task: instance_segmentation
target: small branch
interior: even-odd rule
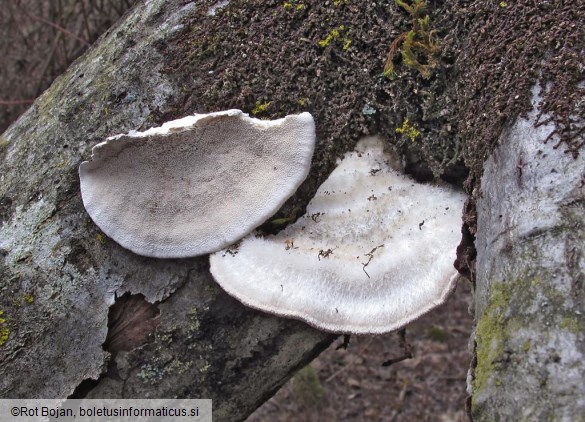
[[[359,351],[356,356],[354,356],[350,363],[344,366],[334,373],[323,382],[327,383],[331,381],[337,377],[337,376],[351,367],[356,363],[358,359],[372,342],[374,338],[372,336],[367,342]]]
[[[399,337],[399,344],[403,351],[403,355],[396,358],[391,359],[382,363],[382,367],[386,367],[413,357],[412,353],[413,349],[412,345],[406,341],[406,330],[407,329],[403,328],[398,331]]]
[[[33,15],[23,11],[28,17],[32,19],[46,24],[71,37],[77,40],[87,46],[91,46],[89,42],[83,38],[73,33],[67,29],[51,21],[39,16]]]
[[[337,346],[335,350],[339,350],[342,349],[347,350],[348,346],[349,346],[351,335],[349,334],[345,334],[343,339],[343,343]]]
[[[25,99],[21,100],[0,100],[0,105],[11,105],[30,104],[34,102],[34,100],[32,99]]]
[[[369,279],[370,277],[365,269],[369,264],[373,258],[373,255],[376,250],[384,246],[384,244],[383,244],[373,248],[370,252],[365,254],[365,255],[369,257],[368,261],[366,263],[362,263],[364,273],[366,274]]]

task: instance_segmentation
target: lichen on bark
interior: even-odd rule
[[[486,163],[481,182],[482,195],[477,201],[477,253],[475,303],[477,364],[473,370],[474,378],[470,386],[473,394],[471,410],[475,420],[578,420],[585,412],[585,390],[581,381],[585,374],[585,332],[577,329],[585,324],[585,293],[582,286],[585,275],[585,212],[582,206],[585,195],[583,188],[585,158],[581,155],[575,158],[545,141],[554,128],[553,121],[536,128],[534,124],[539,112],[539,87],[533,87],[533,111],[525,118],[520,118],[502,134],[499,145]]]

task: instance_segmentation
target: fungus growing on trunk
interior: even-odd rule
[[[464,195],[449,188],[419,184],[394,170],[388,164],[390,157],[384,153],[382,139],[369,138],[360,142],[356,152],[348,153],[318,191],[307,207],[307,213],[293,224],[276,235],[261,238],[250,234],[238,246],[212,254],[210,258],[212,275],[225,291],[251,307],[282,316],[300,319],[322,330],[343,333],[383,333],[397,329],[442,303],[454,287],[457,273],[453,265],[460,237],[461,217]]]
[[[110,237],[124,247],[140,255],[162,258],[192,257],[216,251],[237,241],[274,214],[297,189],[308,174],[315,142],[315,129],[312,116],[307,112],[272,121],[254,119],[236,109],[208,114],[197,114],[166,123],[159,127],[112,137],[93,147],[91,160],[81,163],[79,170],[83,203],[92,220]]]

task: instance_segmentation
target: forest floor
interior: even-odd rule
[[[347,350],[337,348],[343,341],[342,337],[309,365],[300,371],[267,402],[248,418],[247,422],[284,421],[300,420],[309,422],[316,421],[437,421],[462,422],[467,421],[465,406],[466,396],[466,377],[471,358],[467,346],[472,326],[472,318],[467,310],[471,301],[471,287],[468,281],[461,279],[454,293],[446,303],[408,326],[406,340],[413,348],[413,358],[384,367],[381,363],[403,355],[397,333],[375,336],[352,336]]]

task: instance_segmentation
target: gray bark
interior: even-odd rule
[[[554,420],[570,421],[585,420],[585,296],[583,283],[585,279],[585,157],[582,153],[576,158],[555,147],[558,139],[545,140],[555,127],[551,124],[534,127],[538,105],[538,88],[535,87],[534,110],[526,119],[520,118],[502,136],[498,147],[486,163],[481,185],[481,196],[477,203],[477,274],[475,300],[477,366],[474,371],[472,409],[475,420]]]
[[[181,20],[196,12],[196,2],[157,0],[142,2],[48,89],[0,139],[0,309],[4,336],[0,348],[0,397],[56,398],[69,396],[85,380],[100,380],[90,385],[90,397],[185,397],[214,399],[214,420],[242,420],[279,387],[296,370],[317,355],[335,338],[295,321],[280,319],[247,309],[220,290],[209,275],[207,257],[177,260],[155,260],[134,255],[103,236],[87,216],[81,201],[77,171],[80,162],[89,157],[91,147],[108,136],[149,125],[152,112],[168,113],[182,89],[161,72],[164,44],[181,26]],[[138,333],[127,333],[123,328],[102,347],[108,333],[108,312],[111,304],[126,292],[145,296],[132,302],[130,319],[138,320]],[[134,335],[142,342],[126,340]]]
[[[91,147],[108,136],[134,129],[154,126],[150,116],[170,114],[185,88],[162,72],[167,42],[182,29],[181,21],[196,14],[199,2],[152,0],[139,5],[65,73],[0,140],[0,360],[0,397],[67,397],[85,380],[94,379],[89,397],[175,397],[214,398],[214,420],[242,420],[296,370],[332,341],[332,337],[298,323],[250,311],[224,294],[211,279],[206,258],[165,261],[138,257],[105,238],[85,214],[79,193],[77,166],[89,156]],[[554,148],[555,140],[543,143],[551,127],[533,128],[534,114],[529,120],[520,120],[502,135],[499,146],[486,164],[481,197],[477,203],[478,218],[475,315],[476,319],[477,365],[474,369],[472,413],[479,420],[556,419],[579,420],[585,412],[583,349],[585,328],[584,313],[584,157],[575,159]],[[115,326],[108,330],[108,312],[116,297],[126,292],[144,295],[127,308],[140,317],[138,333],[118,332]],[[389,45],[393,38],[389,35],[375,44]],[[124,341],[128,337],[148,340]]]

